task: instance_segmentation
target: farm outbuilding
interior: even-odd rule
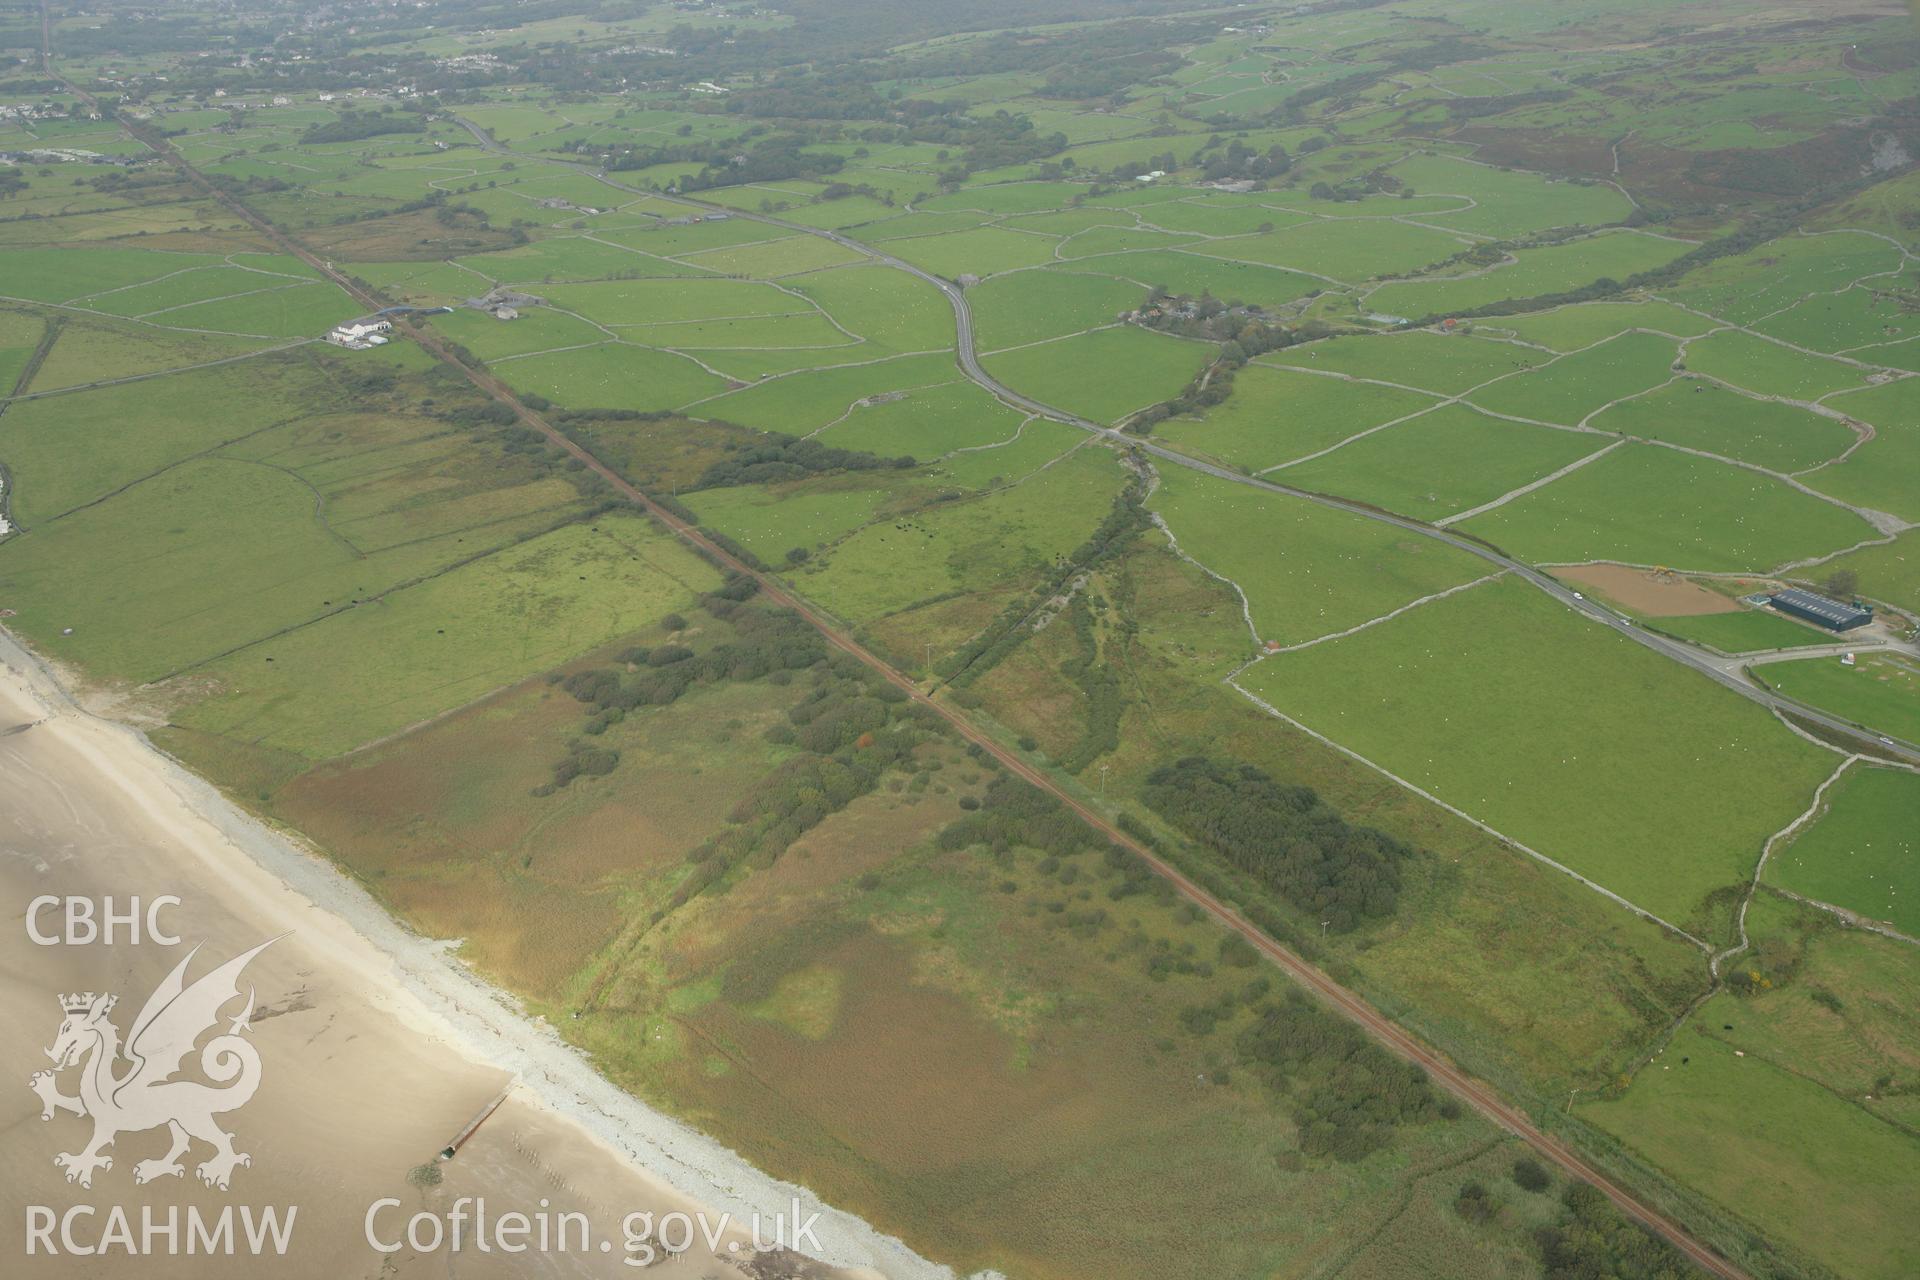
[[[1856,604],[1845,604],[1801,589],[1788,589],[1773,594],[1770,602],[1775,609],[1812,622],[1837,632],[1848,631],[1865,625],[1872,620],[1872,610]]]
[[[392,326],[390,322],[381,320],[362,323],[345,323],[336,327],[325,336],[328,343],[352,350],[362,350],[388,343]]]

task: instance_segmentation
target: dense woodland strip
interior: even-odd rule
[[[1195,756],[1157,770],[1148,777],[1141,796],[1147,805],[1177,828],[1279,892],[1290,904],[1325,921],[1330,930],[1344,933],[1394,912],[1400,885],[1399,864],[1414,852],[1408,845],[1376,829],[1350,825],[1309,787],[1282,784],[1252,765],[1219,762]]]

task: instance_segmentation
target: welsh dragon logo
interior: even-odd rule
[[[219,1127],[213,1117],[238,1109],[252,1098],[261,1080],[261,1059],[252,1044],[243,1038],[255,1008],[253,988],[247,988],[245,1008],[199,1050],[199,1071],[214,1084],[174,1078],[204,1033],[219,1026],[221,1010],[240,997],[238,978],[248,963],[276,939],[268,939],[187,985],[184,976],[199,947],[195,947],[154,990],[129,1028],[124,1045],[110,1016],[119,998],[113,994],[85,992],[59,998],[65,1017],[48,1055],[55,1068],[36,1072],[27,1083],[42,1100],[44,1121],[63,1110],[93,1120],[92,1139],[79,1151],[54,1156],[69,1182],[90,1188],[95,1170],[110,1170],[114,1161],[104,1152],[120,1134],[167,1127],[172,1146],[161,1158],[141,1160],[133,1166],[136,1184],[185,1173],[181,1160],[195,1139],[213,1146],[213,1154],[195,1170],[201,1182],[226,1191],[235,1167],[251,1164],[251,1157],[233,1148],[233,1136]],[[56,1074],[78,1067],[78,1095],[60,1093]]]

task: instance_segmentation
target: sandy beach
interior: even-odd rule
[[[579,1054],[452,958],[446,945],[410,933],[325,860],[259,823],[126,727],[78,709],[37,662],[0,631],[0,881],[8,918],[0,928],[0,1013],[13,1032],[0,1045],[0,1248],[11,1275],[262,1276],[608,1276],[643,1272],[664,1277],[730,1276],[930,1280],[953,1275],[858,1219],[829,1209],[603,1080]],[[61,1111],[46,1121],[28,1077],[47,1068],[66,992],[115,992],[121,1001],[111,1017],[124,1034],[153,988],[199,943],[187,980],[275,936],[244,972],[239,990],[257,993],[248,1038],[261,1059],[258,1093],[219,1120],[252,1163],[234,1170],[228,1191],[202,1185],[194,1171],[210,1150],[196,1144],[181,1174],[135,1184],[135,1165],[166,1153],[166,1128],[121,1134],[88,1189],[68,1181],[53,1157],[85,1146],[91,1122]],[[77,1223],[75,1244],[97,1243],[115,1205],[137,1224],[155,1211],[298,1210],[284,1257],[105,1254],[107,1261],[29,1246],[33,1210]],[[408,1246],[407,1219],[422,1212],[443,1222],[465,1198],[484,1198],[486,1215],[582,1213],[593,1234],[585,1246],[518,1253]],[[28,905],[42,895],[129,904],[171,894],[181,900],[158,919],[180,942],[39,945],[28,935]],[[742,1223],[790,1221],[795,1202],[817,1219],[806,1257],[754,1251]],[[728,1235],[667,1257],[667,1214],[732,1215]],[[448,1162],[436,1154],[505,1091],[506,1099]],[[629,1238],[627,1215],[646,1212],[662,1225],[652,1247]],[[399,1249],[384,1253],[368,1240],[367,1211],[385,1198],[373,1234]],[[62,911],[53,907],[34,917],[42,934],[61,932]],[[72,1095],[84,1063],[59,1074],[59,1088]]]

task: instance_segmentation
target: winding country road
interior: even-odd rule
[[[933,699],[915,681],[862,646],[765,572],[749,567],[637,488],[522,402],[512,390],[489,372],[462,364],[439,337],[396,315],[394,324],[557,447],[579,460],[628,500],[721,565],[756,580],[766,598],[806,619],[831,644],[868,667],[939,716],[963,739],[977,745],[1008,770],[1059,800],[1105,839],[1137,855],[1179,892],[1393,1052],[1423,1068],[1440,1085],[1487,1119],[1519,1138],[1565,1173],[1593,1185],[1626,1214],[1663,1238],[1707,1273],[1729,1280],[1744,1280],[1745,1272],[1691,1235],[1686,1229],[1614,1180],[1562,1140],[1545,1132],[1516,1106],[1259,928],[976,725],[950,704]],[[1054,409],[1003,387],[980,368],[974,349],[970,309],[959,287],[843,236],[770,217],[726,209],[730,214],[827,238],[931,282],[949,297],[957,320],[959,363],[968,376],[1011,404],[1143,450],[1171,463],[1384,522],[1455,546],[1516,573],[1564,602],[1691,666],[1699,666],[1673,647],[1626,626],[1546,576],[1487,547],[1425,525],[1355,504],[1246,477],[1122,435],[1113,429]],[[206,178],[161,135],[104,110],[193,183],[286,252],[299,258],[373,312],[386,305],[293,237]],[[1853,732],[1850,726],[1703,670],[1758,702],[1791,707],[1795,714]],[[79,86],[59,77],[74,94],[99,111],[99,101]],[[474,126],[462,121],[489,149],[504,149]],[[56,77],[49,46],[41,56],[47,73]],[[604,178],[588,166],[566,165]],[[1906,748],[1911,759],[1920,760],[1920,750]]]
[[[623,192],[653,197],[825,239],[879,263],[905,272],[938,287],[949,302],[955,318],[957,362],[964,375],[1013,408],[1094,433],[1124,448],[1136,449],[1160,460],[1221,479],[1380,522],[1471,554],[1514,574],[1572,610],[1758,704],[1849,737],[1875,740],[1874,751],[1920,766],[1920,746],[1884,737],[1858,724],[1758,686],[1709,654],[1650,632],[1541,571],[1483,542],[1366,504],[1270,481],[1200,460],[1033,399],[999,382],[981,365],[976,349],[970,305],[960,285],[839,232],[682,196],[669,196],[621,183],[593,165],[525,156],[509,149],[473,122],[454,117],[486,150],[524,160],[534,159],[585,174]]]

